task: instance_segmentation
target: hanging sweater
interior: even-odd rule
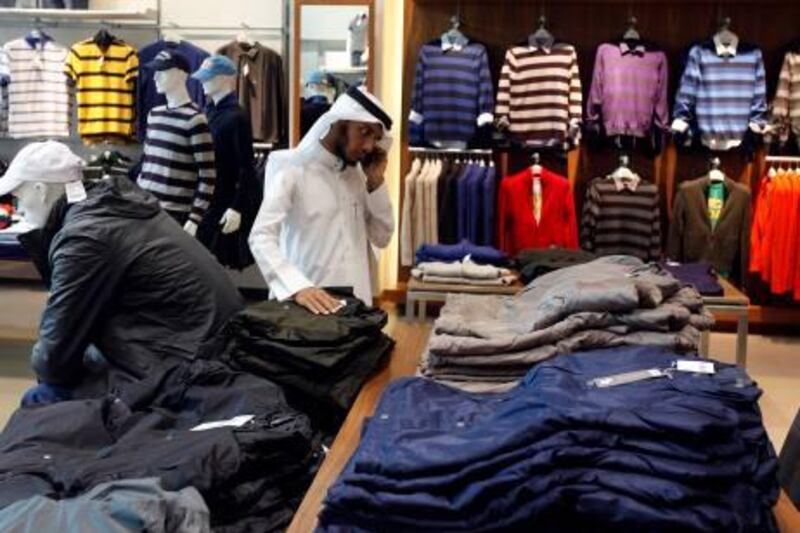
[[[771,121],[779,141],[782,145],[786,143],[790,133],[794,133],[796,140],[800,145],[800,51],[789,52],[785,55],[779,77],[778,84],[772,106]]]
[[[527,46],[515,46],[507,51],[501,72],[495,114],[499,127],[506,127],[514,138],[533,147],[555,147],[577,142],[577,128],[582,118],[582,102],[581,85],[575,48],[570,44],[556,43],[550,50]]]
[[[541,171],[542,205],[540,220],[537,222],[534,216],[533,197],[533,186],[534,176],[530,167],[517,174],[506,177],[500,182],[497,215],[497,247],[510,255],[515,255],[524,249],[558,247],[573,249],[578,248],[577,223],[572,190],[567,179],[546,169]]]
[[[661,236],[658,189],[655,184],[642,181],[635,185],[608,178],[597,178],[589,184],[583,209],[581,236],[581,247],[598,255],[611,255],[622,254],[635,256],[645,261],[659,260],[661,253]]]
[[[160,105],[149,113],[142,168],[138,180],[139,186],[155,195],[165,211],[181,216],[188,214],[191,221],[199,224],[208,209],[213,196],[216,175],[214,149],[206,116],[192,103],[175,108]]]
[[[766,89],[764,64],[761,49],[742,44],[733,45],[736,54],[732,56],[726,51],[717,47],[713,40],[691,48],[676,98],[673,115],[675,119],[691,125],[695,124],[701,135],[703,144],[715,150],[726,150],[738,145],[751,124],[753,129],[762,130],[766,124]]]
[[[415,75],[409,120],[414,125],[421,125],[424,139],[429,142],[445,141],[468,142],[474,137],[477,127],[493,123],[494,98],[486,48],[480,43],[470,43],[460,49],[443,47],[439,40],[425,45],[420,50]]]

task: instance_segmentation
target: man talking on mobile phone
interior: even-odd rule
[[[328,112],[321,116],[296,148],[272,153],[266,167],[264,199],[249,238],[250,247],[274,298],[294,301],[316,314],[333,314],[342,306],[341,300],[324,289],[328,287],[350,287],[355,296],[367,304],[372,305],[370,258],[374,247],[385,248],[389,243],[395,228],[392,206],[384,179],[392,121],[375,97],[362,88],[353,87],[340,96]]]

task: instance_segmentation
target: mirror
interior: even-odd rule
[[[299,0],[296,4],[295,11],[293,104],[295,108],[292,132],[292,145],[296,145],[319,117],[327,111],[335,99],[352,85],[365,85],[372,91],[373,59],[370,51],[373,37],[374,17],[372,0],[364,0],[332,5],[328,0]]]

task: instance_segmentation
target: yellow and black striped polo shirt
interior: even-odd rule
[[[135,120],[135,80],[138,74],[138,56],[135,48],[120,40],[114,40],[108,48],[103,50],[93,40],[89,39],[74,44],[69,51],[65,65],[65,72],[75,83],[77,92],[79,131],[82,138],[89,141],[110,137],[130,137],[134,136]]]

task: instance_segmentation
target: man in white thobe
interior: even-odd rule
[[[385,248],[389,243],[395,228],[392,206],[384,178],[390,139],[391,120],[377,99],[363,89],[352,87],[336,101],[329,111],[319,119],[296,148],[272,153],[266,167],[264,199],[249,238],[250,247],[274,298],[281,300],[293,299],[317,315],[335,313],[342,303],[325,291],[323,287],[351,287],[355,296],[371,306],[373,297],[371,285],[370,258],[372,247]]]

